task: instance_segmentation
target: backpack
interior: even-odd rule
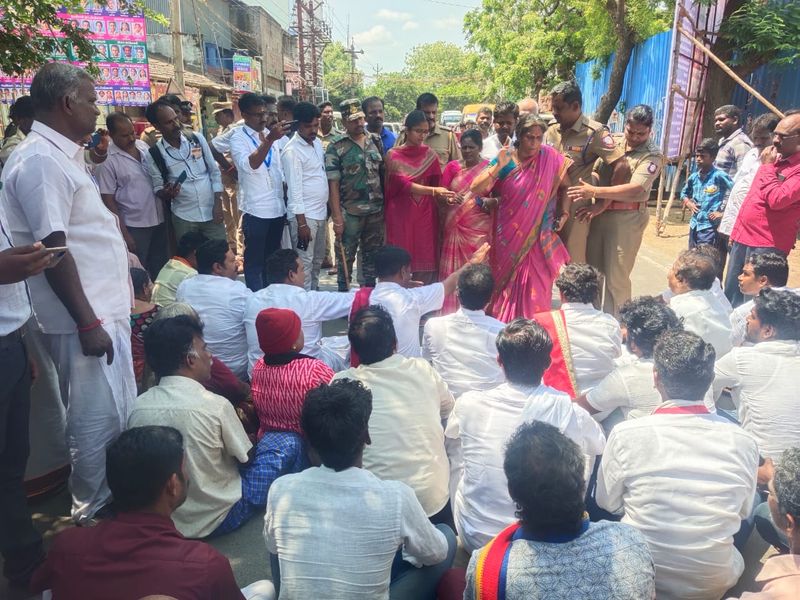
[[[156,144],[149,148],[149,153],[160,173],[164,184],[168,184],[169,175],[167,166],[163,155]],[[200,147],[203,154],[203,158],[205,159],[203,146],[200,143],[195,133],[191,132],[190,133],[182,132],[183,137],[184,136],[188,138],[189,142]]]

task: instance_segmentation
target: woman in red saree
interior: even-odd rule
[[[386,243],[406,249],[412,256],[411,268],[415,278],[427,283],[435,282],[438,266],[438,210],[435,200],[443,200],[456,197],[454,193],[440,186],[441,169],[436,152],[423,143],[429,129],[425,114],[421,111],[415,110],[408,114],[405,121],[406,141],[404,145],[392,148],[387,154],[386,161],[385,203]]]
[[[536,313],[550,309],[553,283],[562,265],[569,261],[569,254],[556,233],[565,223],[569,213],[566,192],[569,182],[566,173],[571,161],[550,147],[542,144],[546,124],[531,114],[517,123],[515,149],[503,148],[486,171],[476,177],[471,187],[473,194],[484,195],[492,189],[499,198],[485,200],[484,205],[497,206],[494,242],[492,248],[492,267],[497,285],[488,311],[496,318],[506,322],[518,317],[532,318]]]
[[[442,175],[441,185],[458,194],[442,209],[442,241],[439,277],[442,280],[465,264],[476,250],[485,242],[491,242],[492,218],[482,207],[482,200],[475,196],[469,189],[473,179],[489,164],[479,156],[482,148],[482,136],[478,130],[467,130],[462,135],[460,142],[463,160],[452,161],[446,165]],[[443,314],[453,313],[459,305],[456,293],[446,296],[442,311]]]

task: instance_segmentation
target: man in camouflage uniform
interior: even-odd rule
[[[335,246],[338,268],[337,279],[339,291],[346,291],[349,287],[354,260],[360,244],[364,263],[362,267],[365,285],[373,288],[375,284],[374,253],[384,242],[385,223],[384,218],[383,173],[384,168],[382,146],[380,136],[364,131],[365,116],[357,99],[343,101],[340,108],[346,132],[335,137],[331,140],[325,153],[325,164],[329,187],[329,199],[334,231],[336,237]],[[347,261],[341,261],[343,252]]]
[[[615,145],[607,127],[589,118],[582,113],[582,93],[576,83],[570,81],[559,84],[551,91],[553,119],[549,124],[544,141],[573,162],[568,171],[572,185],[579,185],[581,180],[590,184],[592,170],[598,158],[604,163],[615,167],[611,184],[626,182],[629,174],[626,161],[622,160],[624,152]],[[572,204],[568,221],[559,233],[567,248],[573,262],[586,262],[586,248],[589,229],[589,223],[575,219],[576,210],[592,205],[590,200],[578,200]]]
[[[442,169],[453,160],[458,160],[462,159],[459,142],[454,132],[450,129],[441,125],[437,122],[438,106],[438,99],[433,93],[422,93],[416,101],[416,110],[420,110],[425,114],[429,127],[429,133],[424,142],[436,152]],[[404,130],[397,138],[394,146],[400,146],[405,144],[406,135]]]

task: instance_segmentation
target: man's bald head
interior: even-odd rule
[[[539,110],[537,101],[530,97],[526,97],[518,102],[519,114],[521,119],[524,116],[529,114],[538,115]]]
[[[778,124],[773,133],[773,145],[778,153],[783,157],[787,158],[799,152],[800,152],[800,112],[790,111]]]

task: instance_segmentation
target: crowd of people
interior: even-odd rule
[[[745,598],[795,598],[800,590],[800,425],[793,373],[800,365],[800,292],[788,288],[789,261],[800,224],[800,113],[755,118],[748,137],[736,106],[716,110],[716,139],[703,140],[681,195],[691,217],[688,248],[675,258],[661,295],[632,298],[630,276],[648,219],[647,199],[666,161],[652,140],[653,110],[641,104],[626,111],[624,133],[614,134],[582,113],[580,88],[568,81],[551,90],[553,121],[543,122],[532,99],[481,109],[475,127],[458,135],[437,123],[438,99],[421,94],[399,137],[385,127],[382,99],[347,100],[340,106],[345,132],[333,128],[333,107],[250,93],[214,107],[220,130],[210,141],[190,127],[191,110],[179,97],[164,96],[146,108],[152,127],[138,140],[129,116],[111,112],[99,141],[88,144],[100,116],[93,80],[79,67],[54,62],[40,69],[15,115],[21,134],[3,160],[0,196],[0,366],[0,545],[8,581],[62,598],[515,598],[719,599],[736,584],[744,569],[741,551],[754,528],[781,553],[767,561],[758,579],[764,589]],[[77,526],[55,536],[47,554],[27,508],[23,479],[28,454],[31,379],[44,370],[54,375],[65,412],[73,520]],[[228,560],[202,540],[231,533],[260,514],[271,577],[239,589]],[[338,291],[320,291],[321,271],[335,264]],[[326,322],[347,318],[347,336],[322,336]],[[470,556],[467,569],[452,567],[459,546]]]

